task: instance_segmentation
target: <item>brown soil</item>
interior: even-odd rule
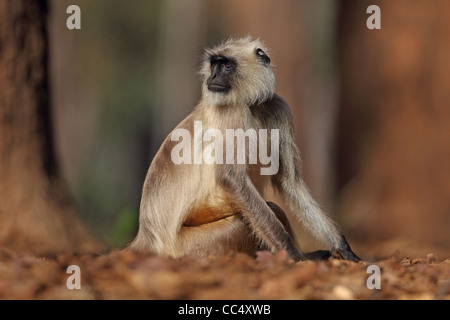
[[[333,259],[326,261],[311,261],[295,263],[287,259],[284,251],[275,256],[267,252],[258,252],[256,259],[242,254],[232,254],[224,256],[203,258],[187,257],[177,260],[115,250],[103,255],[74,255],[64,254],[53,257],[43,257],[28,255],[21,255],[5,250],[0,250],[0,299],[450,299],[450,259],[437,261],[431,253],[425,258],[406,258],[396,254],[387,259],[371,262],[351,262]],[[69,290],[66,283],[71,274],[66,272],[69,265],[76,265],[80,267],[81,290]],[[381,289],[368,289],[366,282],[372,274],[367,272],[368,265],[378,265],[381,270]]]

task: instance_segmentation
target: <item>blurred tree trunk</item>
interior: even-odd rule
[[[342,97],[340,111],[338,147],[338,188],[342,189],[342,211],[354,225],[354,229],[362,238],[381,239],[400,237],[416,244],[425,243],[449,247],[450,240],[450,106],[450,40],[449,1],[399,1],[341,1],[339,39],[340,64],[342,77]],[[381,30],[367,30],[366,25],[366,8],[373,3],[381,7]]]
[[[196,74],[198,64],[197,59],[200,52],[202,35],[205,28],[201,0],[186,0],[182,1],[172,0],[163,1],[161,16],[161,30],[159,35],[161,46],[158,53],[157,78],[156,82],[157,86],[158,112],[159,116],[153,125],[155,137],[162,142],[168,133],[186,116],[186,112],[191,110],[198,100],[200,92]],[[159,142],[153,151],[156,152],[159,147]],[[176,94],[173,93],[176,87]]]
[[[91,251],[97,248],[95,242],[78,220],[68,201],[58,174],[52,142],[47,65],[48,42],[46,26],[47,4],[45,0],[1,0],[0,5],[0,246],[23,252],[43,254],[65,251],[76,252]]]

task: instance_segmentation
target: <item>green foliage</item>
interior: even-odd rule
[[[131,208],[124,208],[118,215],[115,221],[112,233],[112,245],[115,247],[123,247],[129,243],[134,237],[137,231],[138,226],[137,211]]]

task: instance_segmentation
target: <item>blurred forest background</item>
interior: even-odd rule
[[[50,105],[55,157],[62,183],[55,189],[68,191],[68,203],[104,248],[122,247],[135,236],[141,188],[149,165],[161,142],[174,126],[190,112],[200,97],[200,84],[196,73],[202,49],[234,36],[250,35],[261,38],[269,48],[277,80],[277,92],[287,100],[294,116],[297,142],[303,157],[303,176],[315,196],[326,210],[339,221],[351,245],[362,258],[388,255],[397,250],[404,254],[421,255],[431,252],[440,257],[449,256],[450,248],[450,22],[450,2],[445,0],[346,1],[304,0],[262,1],[212,0],[95,0],[48,0],[48,58]],[[5,165],[5,128],[0,126],[0,180],[0,197],[0,245],[18,247],[10,230],[22,222],[4,223],[19,215],[27,198],[12,203],[16,177],[27,173],[17,166],[18,176],[10,177]],[[381,30],[368,30],[366,7],[375,3],[381,7]],[[67,7],[73,3],[81,8],[81,30],[66,29]],[[12,2],[30,4],[37,1],[1,0],[0,17],[10,17]],[[0,43],[0,69],[7,64],[5,41]],[[296,225],[302,244],[308,239],[301,227]],[[6,37],[7,31],[0,20],[0,41]],[[6,87],[6,80],[0,83],[0,99]],[[314,242],[302,246],[307,249],[315,248]],[[30,177],[23,185],[36,184]]]

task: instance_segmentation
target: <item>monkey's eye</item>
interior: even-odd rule
[[[263,61],[266,64],[270,64],[271,60],[270,59],[267,55],[262,49],[258,48],[256,51],[256,53],[259,59]]]
[[[230,67],[231,69],[232,65],[230,62],[226,62],[228,63],[225,63],[225,67],[229,69]]]

